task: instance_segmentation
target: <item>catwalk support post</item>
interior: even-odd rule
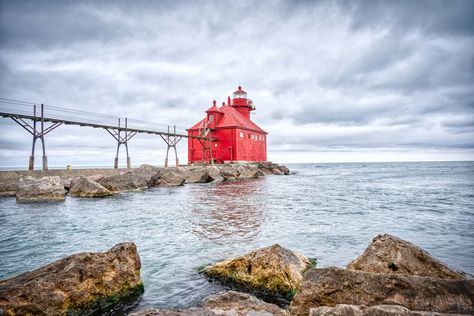
[[[128,120],[129,119],[125,118],[125,126],[121,128],[121,118],[118,119],[118,124],[117,128],[106,128],[107,132],[114,137],[117,142],[116,156],[114,160],[114,168],[117,169],[118,167],[118,157],[121,144],[125,146],[126,154],[126,158],[127,168],[130,169],[131,167],[131,159],[129,155],[128,142],[131,138],[137,134],[137,132],[130,132],[128,129]]]
[[[12,116],[12,120],[14,121],[27,131],[33,136],[32,145],[31,156],[29,157],[29,161],[28,170],[34,170],[35,156],[35,146],[38,139],[42,142],[42,170],[48,170],[48,163],[45,146],[45,135],[47,134],[62,124],[61,122],[53,122],[53,124],[46,128],[45,127],[44,105],[41,103],[40,110],[40,117],[37,116],[37,106],[33,104],[33,117],[30,118],[33,122],[32,126],[20,117],[16,117]],[[37,130],[37,124],[38,120],[40,123],[40,131]]]
[[[176,133],[176,126],[173,127],[173,133],[170,133],[170,129],[168,125],[168,130],[166,134],[160,134],[160,137],[163,139],[167,146],[165,161],[164,167],[167,168],[168,166],[168,160],[170,147],[174,149],[176,162],[176,167],[179,167],[179,160],[178,158],[176,146],[178,143],[182,138],[182,136],[177,136]]]

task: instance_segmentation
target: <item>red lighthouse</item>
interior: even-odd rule
[[[192,138],[188,138],[188,163],[205,162],[227,163],[230,162],[243,162],[266,161],[267,157],[266,152],[266,137],[267,133],[250,120],[250,112],[255,110],[252,100],[247,98],[247,93],[240,86],[233,94],[232,101],[229,96],[227,104],[223,103],[221,107],[216,106],[216,101],[213,101],[213,105],[206,111],[206,117],[187,130],[189,136],[199,136],[206,137],[208,140]]]

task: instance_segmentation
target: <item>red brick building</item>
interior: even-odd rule
[[[234,91],[232,101],[229,96],[227,104],[223,103],[221,107],[216,106],[216,101],[213,101],[213,105],[206,111],[206,117],[187,130],[189,136],[202,136],[210,139],[209,141],[205,141],[194,138],[188,138],[188,163],[205,162],[210,163],[211,160],[217,163],[240,162],[266,161],[267,157],[267,145],[266,132],[250,120],[250,112],[255,110],[252,100],[247,98],[247,93],[239,86],[237,91]]]

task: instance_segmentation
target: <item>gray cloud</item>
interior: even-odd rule
[[[199,120],[214,98],[223,102],[240,82],[258,105],[254,120],[269,132],[270,158],[274,160],[308,160],[319,152],[345,153],[343,160],[351,160],[349,152],[377,155],[388,149],[399,153],[399,159],[411,159],[407,153],[430,152],[422,159],[473,159],[474,111],[474,2],[459,0],[455,1],[279,1],[261,3],[248,1],[233,2],[229,1],[134,1],[103,2],[87,1],[0,1],[0,96],[61,106],[98,113],[157,122],[159,127],[174,123],[182,130]],[[104,131],[66,126],[53,132],[46,138],[50,163],[62,165],[66,163],[93,164],[107,163],[113,158],[115,143]],[[28,135],[12,122],[2,118],[0,122],[0,165],[21,165],[28,155],[31,140]],[[164,144],[158,139],[140,134],[130,143],[134,162],[161,163]],[[184,161],[186,150],[184,141],[180,148],[180,156]],[[70,153],[79,151],[87,154],[76,157]]]

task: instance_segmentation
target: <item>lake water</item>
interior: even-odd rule
[[[474,274],[474,162],[438,162],[432,163],[288,164],[294,174],[287,176],[270,176],[254,180],[223,183],[218,185],[192,184],[175,188],[155,188],[140,192],[126,193],[103,199],[86,199],[70,198],[61,203],[17,204],[14,198],[0,199],[0,279],[11,277],[19,273],[34,269],[70,254],[86,251],[104,251],[122,241],[132,241],[137,244],[141,259],[145,292],[138,307],[184,307],[198,304],[204,297],[223,288],[210,283],[197,273],[197,267],[222,259],[276,243],[318,259],[320,267],[345,265],[360,254],[377,234],[390,233],[417,244],[442,261],[455,268]]]

